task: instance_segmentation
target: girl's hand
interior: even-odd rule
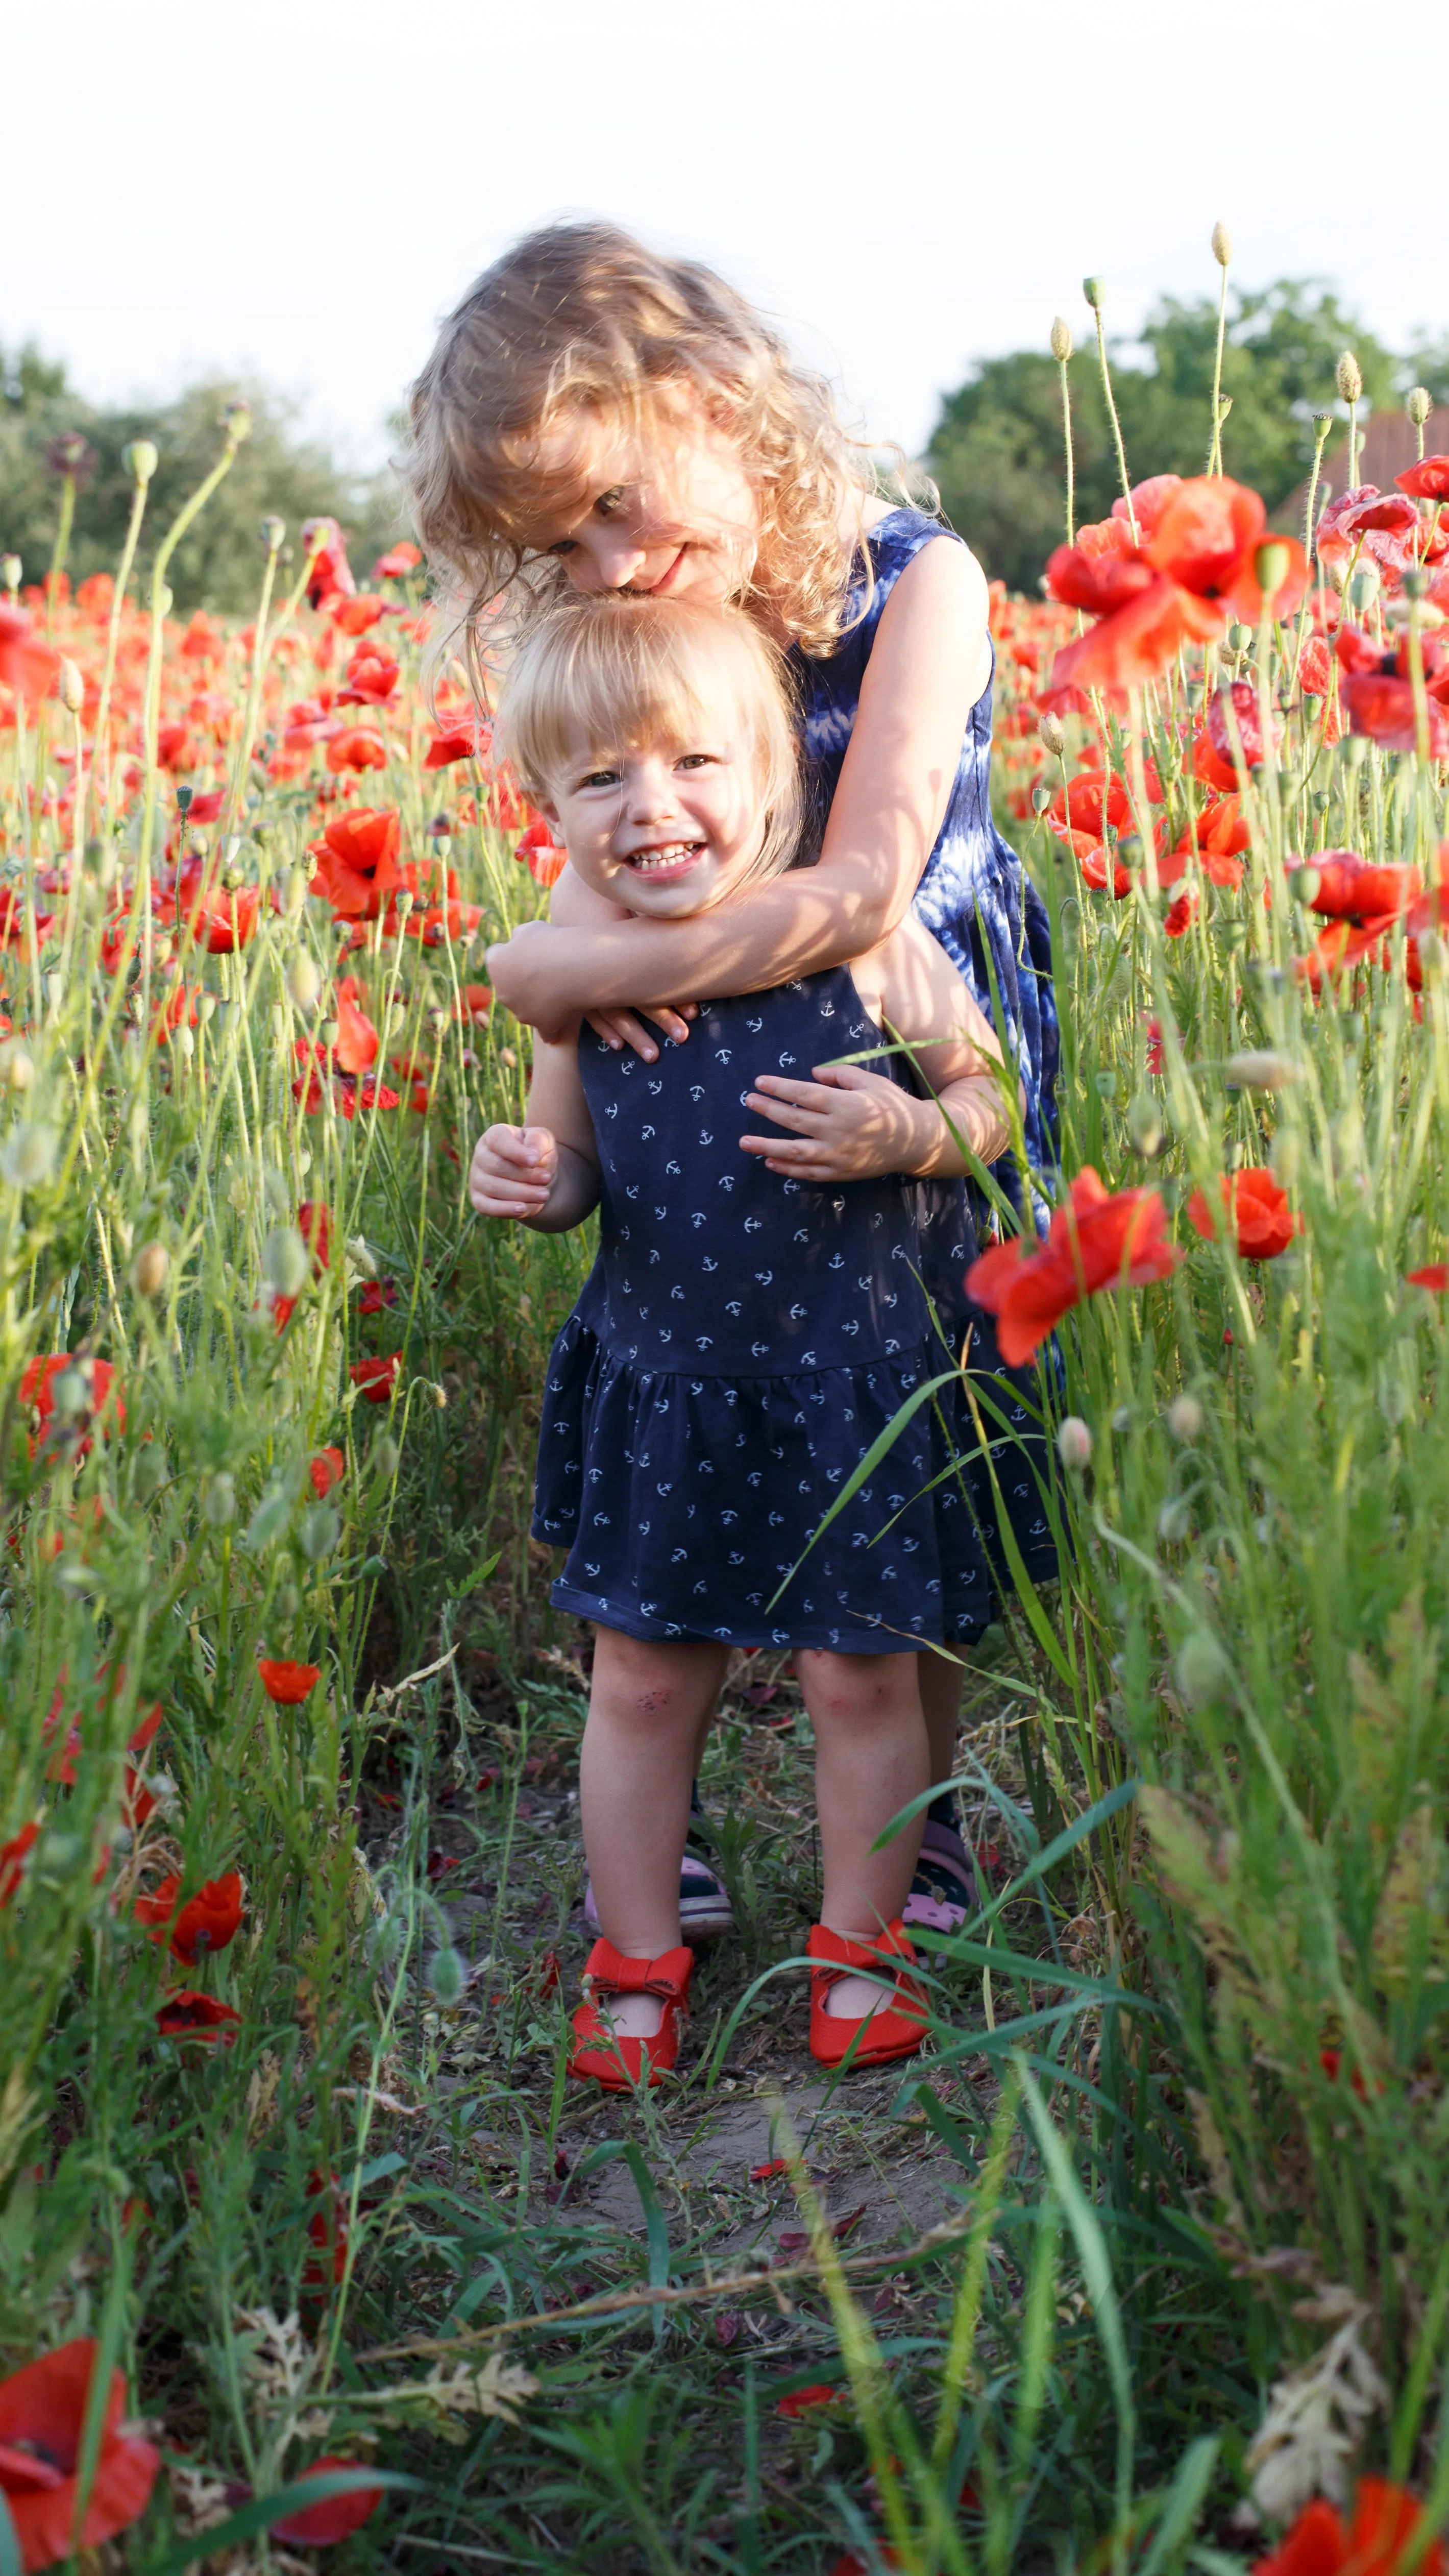
[[[468,1190],[472,1206],[480,1215],[497,1219],[526,1220],[536,1218],[546,1207],[559,1173],[558,1142],[549,1130],[539,1127],[524,1128],[500,1125],[489,1129],[475,1147],[469,1171]]]
[[[818,1067],[813,1082],[766,1075],[746,1097],[746,1107],[789,1132],[789,1138],[743,1135],[741,1149],[764,1158],[768,1169],[785,1177],[820,1182],[858,1179],[911,1170],[921,1156],[923,1139],[922,1105],[890,1079],[859,1066]]]
[[[657,1060],[658,1047],[642,1024],[644,1019],[651,1020],[665,1038],[680,1044],[687,1040],[689,1022],[697,1016],[699,1004],[690,1001],[675,1008],[665,1005],[651,1007],[641,1006],[639,1015],[624,1009],[586,1014],[587,1024],[616,1051],[627,1045],[647,1063]]]

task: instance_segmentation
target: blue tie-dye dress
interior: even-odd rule
[[[1048,1171],[1053,1159],[1053,1101],[1058,1062],[1058,1030],[1052,980],[1049,922],[1044,904],[991,816],[992,689],[989,684],[969,718],[945,815],[914,900],[913,912],[956,963],[993,1026],[1000,1015],[1025,1088],[1025,1147],[1035,1169]],[[810,815],[808,842],[817,849],[854,726],[864,675],[884,608],[901,574],[928,543],[944,537],[959,543],[937,520],[910,506],[886,515],[866,536],[872,578],[859,566],[850,605],[855,619],[832,654],[821,659],[792,652]],[[1003,1165],[1002,1178],[1015,1196],[1015,1176]]]

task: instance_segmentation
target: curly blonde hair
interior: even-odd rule
[[[442,615],[436,634],[440,657],[461,646],[480,697],[487,686],[478,622],[488,613],[490,639],[568,586],[560,562],[528,553],[524,532],[540,511],[539,445],[564,414],[583,412],[607,427],[659,425],[691,393],[734,443],[758,499],[758,536],[732,596],[735,606],[770,609],[808,654],[830,654],[847,624],[853,541],[842,533],[849,501],[869,480],[864,451],[847,437],[827,382],[795,365],[781,336],[733,289],[705,266],[654,254],[622,230],[603,223],[554,224],[525,237],[478,279],[445,324],[411,395],[412,445],[402,464],[419,536],[438,577]]]
[[[500,699],[494,744],[511,760],[530,796],[549,800],[581,738],[592,755],[611,757],[628,747],[662,743],[684,750],[724,714],[749,755],[764,816],[761,844],[741,883],[758,881],[788,870],[799,853],[803,812],[797,747],[781,653],[747,614],[682,600],[607,595],[558,601],[530,620],[509,660]]]

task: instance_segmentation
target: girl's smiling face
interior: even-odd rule
[[[666,919],[699,913],[719,901],[738,884],[760,852],[766,826],[754,760],[725,724],[711,724],[708,713],[684,745],[655,741],[605,752],[577,737],[543,808],[578,874],[595,892],[635,914]]]
[[[691,401],[683,400],[652,429],[613,428],[581,412],[560,420],[538,443],[539,484],[557,489],[560,500],[527,531],[529,550],[557,557],[575,588],[588,595],[608,592],[690,598],[704,604],[719,604],[736,592],[752,566],[759,532],[758,500],[732,440]]]

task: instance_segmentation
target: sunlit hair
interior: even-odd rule
[[[534,798],[549,798],[583,743],[590,759],[612,760],[625,750],[657,746],[686,751],[723,723],[730,740],[750,756],[766,823],[760,851],[739,882],[753,882],[785,871],[797,854],[801,828],[801,796],[797,744],[786,698],[782,657],[750,619],[737,611],[666,599],[607,595],[557,602],[532,619],[510,660],[503,686],[495,738]]]
[[[402,464],[420,536],[441,586],[438,649],[464,651],[481,696],[485,677],[477,622],[489,608],[504,631],[568,584],[558,559],[528,555],[524,536],[544,508],[587,499],[585,480],[541,488],[539,444],[571,414],[609,431],[639,430],[668,439],[689,396],[728,434],[756,493],[759,526],[731,598],[739,606],[766,605],[809,654],[829,654],[847,621],[853,542],[840,531],[869,473],[868,454],[849,440],[825,380],[796,366],[779,334],[734,290],[703,265],[662,257],[607,223],[555,224],[525,237],[478,279],[445,324],[411,395],[412,445]]]

